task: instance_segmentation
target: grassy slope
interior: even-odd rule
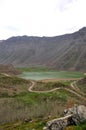
[[[35,130],[33,129],[38,130],[42,130],[44,126],[45,128],[47,120],[42,119],[38,118],[40,119],[35,119],[31,122],[26,122],[28,123],[19,121],[7,124],[3,125],[0,126],[0,130]],[[65,129],[67,130],[86,130],[86,122],[84,122],[84,123],[78,126],[70,126]]]
[[[0,87],[2,91],[0,92],[3,92],[3,88],[6,91],[7,95],[1,94],[0,97],[0,124],[5,123],[4,125],[0,125],[0,130],[33,130],[31,129],[35,128],[35,130],[42,130],[43,126],[45,126],[46,121],[49,120],[48,118],[50,115],[50,119],[60,116],[62,113],[65,107],[68,107],[74,104],[75,103],[82,103],[82,100],[78,100],[78,98],[74,95],[65,90],[62,90],[56,91],[52,93],[45,93],[41,94],[33,93],[28,92],[27,89],[30,84],[30,81],[27,81],[19,78],[13,77],[9,77],[1,75],[0,76]],[[13,87],[16,87],[16,92],[11,95],[10,93],[9,93],[12,88],[13,93],[14,91]],[[24,123],[25,118],[33,121],[29,123]],[[6,123],[8,122],[12,122],[14,123],[6,124]],[[51,83],[50,86],[54,84],[56,83]],[[66,82],[65,83],[66,85]],[[68,82],[67,83],[68,85]],[[40,85],[41,87],[41,84]]]
[[[7,96],[12,95],[13,95],[17,94],[21,92],[26,92],[30,84],[30,81],[28,80],[29,81],[19,78],[12,76],[14,77],[7,76],[0,74],[0,97],[7,95],[5,96],[9,95]]]
[[[79,81],[77,83],[78,86],[85,95],[86,95],[86,77],[83,79],[82,79]]]

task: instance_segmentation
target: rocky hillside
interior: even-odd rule
[[[78,105],[80,106],[76,105],[71,108],[67,109],[64,110],[64,116],[61,118],[54,119],[48,122],[47,121],[47,125],[46,130],[66,130],[66,127],[69,126],[74,125],[78,125],[86,120],[86,106],[82,105]]]
[[[15,68],[14,67],[14,66],[10,64],[11,65],[4,65],[0,64],[0,75],[1,73],[4,74],[13,75],[17,75],[21,73],[20,71]]]
[[[12,63],[15,66],[19,67],[38,66],[46,66],[60,70],[64,70],[81,71],[85,71],[86,69],[86,27],[83,28],[76,32],[71,34],[61,35],[63,36],[49,37],[32,37],[24,36],[12,37],[8,39],[1,42],[0,43],[0,64],[8,64]]]

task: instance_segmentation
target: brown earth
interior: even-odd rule
[[[15,68],[12,64],[6,65],[2,64],[4,65],[0,64],[0,73],[4,74],[5,75],[17,75],[21,73],[20,71]]]
[[[61,81],[65,81],[74,80],[78,80],[82,78],[56,78],[54,79],[48,79],[40,80],[38,81],[45,82],[52,82]]]

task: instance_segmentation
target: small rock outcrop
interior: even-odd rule
[[[76,125],[77,125],[84,121],[85,119],[86,121],[86,106],[82,105],[77,106],[76,104],[74,107],[64,110],[64,116],[66,116],[72,114],[72,119],[75,124]],[[71,123],[71,122],[70,121],[70,123]]]
[[[58,118],[50,121],[48,122],[47,123],[46,130],[65,130],[66,127],[70,125],[77,125],[84,121],[85,119],[86,121],[86,106],[82,105],[78,105],[80,106],[76,105],[71,108],[69,108],[65,110],[64,111],[63,115],[65,115],[61,118]]]

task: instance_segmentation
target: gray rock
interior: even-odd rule
[[[83,105],[81,105],[77,106],[79,105],[74,105],[74,107],[66,109],[65,111],[64,109],[64,116],[62,118],[58,118],[50,121],[48,122],[47,123],[46,130],[65,130],[66,127],[70,125],[77,125],[84,121],[85,119],[86,121],[86,107]]]
[[[86,106],[82,105],[77,106],[79,105],[75,105],[74,107],[64,110],[64,116],[66,116],[72,114],[72,121],[73,121],[75,125],[77,125],[84,121],[85,119],[86,121]],[[70,123],[71,125],[71,122]]]
[[[47,123],[47,130],[65,130],[66,126],[68,125],[68,121],[71,117],[73,115],[70,115],[60,118],[55,119],[48,122]]]

